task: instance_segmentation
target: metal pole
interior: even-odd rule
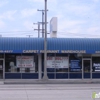
[[[38,38],[40,38],[40,23],[38,21]]]
[[[42,11],[42,38],[44,38],[44,11]]]
[[[43,78],[44,80],[48,80],[47,71],[47,0],[45,0],[45,32],[44,45],[44,74]]]
[[[40,30],[43,30],[39,28],[41,27],[40,26],[41,22],[37,22],[39,23],[34,23],[32,24],[37,24],[38,25],[38,29],[33,29],[36,30],[38,31],[38,38],[40,38]]]
[[[41,11],[42,13],[42,23],[41,21],[42,25],[42,38],[44,38],[44,11],[46,10],[39,10],[39,9],[36,11]]]
[[[44,22],[45,24],[44,19],[44,14],[45,10],[39,10],[39,9],[36,11],[41,11],[42,13],[42,38],[44,38],[44,32],[45,34],[44,29]],[[48,10],[47,9],[47,11],[48,11]]]
[[[25,35],[28,36],[29,38],[34,35]]]

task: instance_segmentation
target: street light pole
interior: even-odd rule
[[[44,44],[44,73],[43,80],[48,80],[47,71],[47,0],[45,0],[45,31]]]

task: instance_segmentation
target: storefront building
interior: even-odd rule
[[[94,38],[48,38],[47,41],[47,70],[48,78],[51,79],[100,79],[100,39]],[[0,79],[42,79],[44,70],[44,39],[42,38],[2,38],[4,37],[0,38]]]

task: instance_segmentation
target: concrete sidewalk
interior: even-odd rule
[[[22,84],[18,85],[14,84],[16,85],[8,84],[10,85],[0,85],[0,100],[93,100],[92,98],[92,94],[95,90],[96,93],[99,93],[100,91],[100,85],[98,84],[37,84],[37,85],[35,84],[31,85],[33,84],[28,85],[30,84]]]
[[[88,83],[95,84],[100,84],[100,79],[91,79],[93,80],[89,79],[83,79],[85,80],[79,79],[50,79],[46,81],[42,80],[26,79],[11,79],[7,80],[8,79],[4,80],[4,84],[90,84]]]

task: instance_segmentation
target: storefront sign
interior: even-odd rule
[[[34,60],[33,56],[18,56],[17,55],[16,60],[17,67],[33,67],[34,66],[33,62]]]
[[[47,50],[47,53],[78,53],[83,54],[88,53],[95,54],[100,53],[100,51],[90,50]],[[0,50],[0,53],[44,53],[44,50],[39,49],[37,50],[31,50],[33,49],[29,50],[31,49],[27,50],[22,50],[24,49],[20,50]]]
[[[12,53],[14,51],[12,50],[0,50],[0,53]]]
[[[94,66],[95,71],[100,71],[100,63],[93,63],[93,68]]]
[[[47,50],[47,53],[59,53],[59,50]],[[44,50],[40,50],[40,53],[44,53]]]
[[[100,53],[100,51],[95,51],[95,53]]]
[[[61,53],[86,53],[86,50],[62,50]]]
[[[81,69],[81,67],[79,65],[79,60],[71,60],[70,70],[73,71],[80,71]]]
[[[23,50],[23,53],[38,53],[39,50]]]
[[[47,68],[68,68],[68,57],[47,57]]]

